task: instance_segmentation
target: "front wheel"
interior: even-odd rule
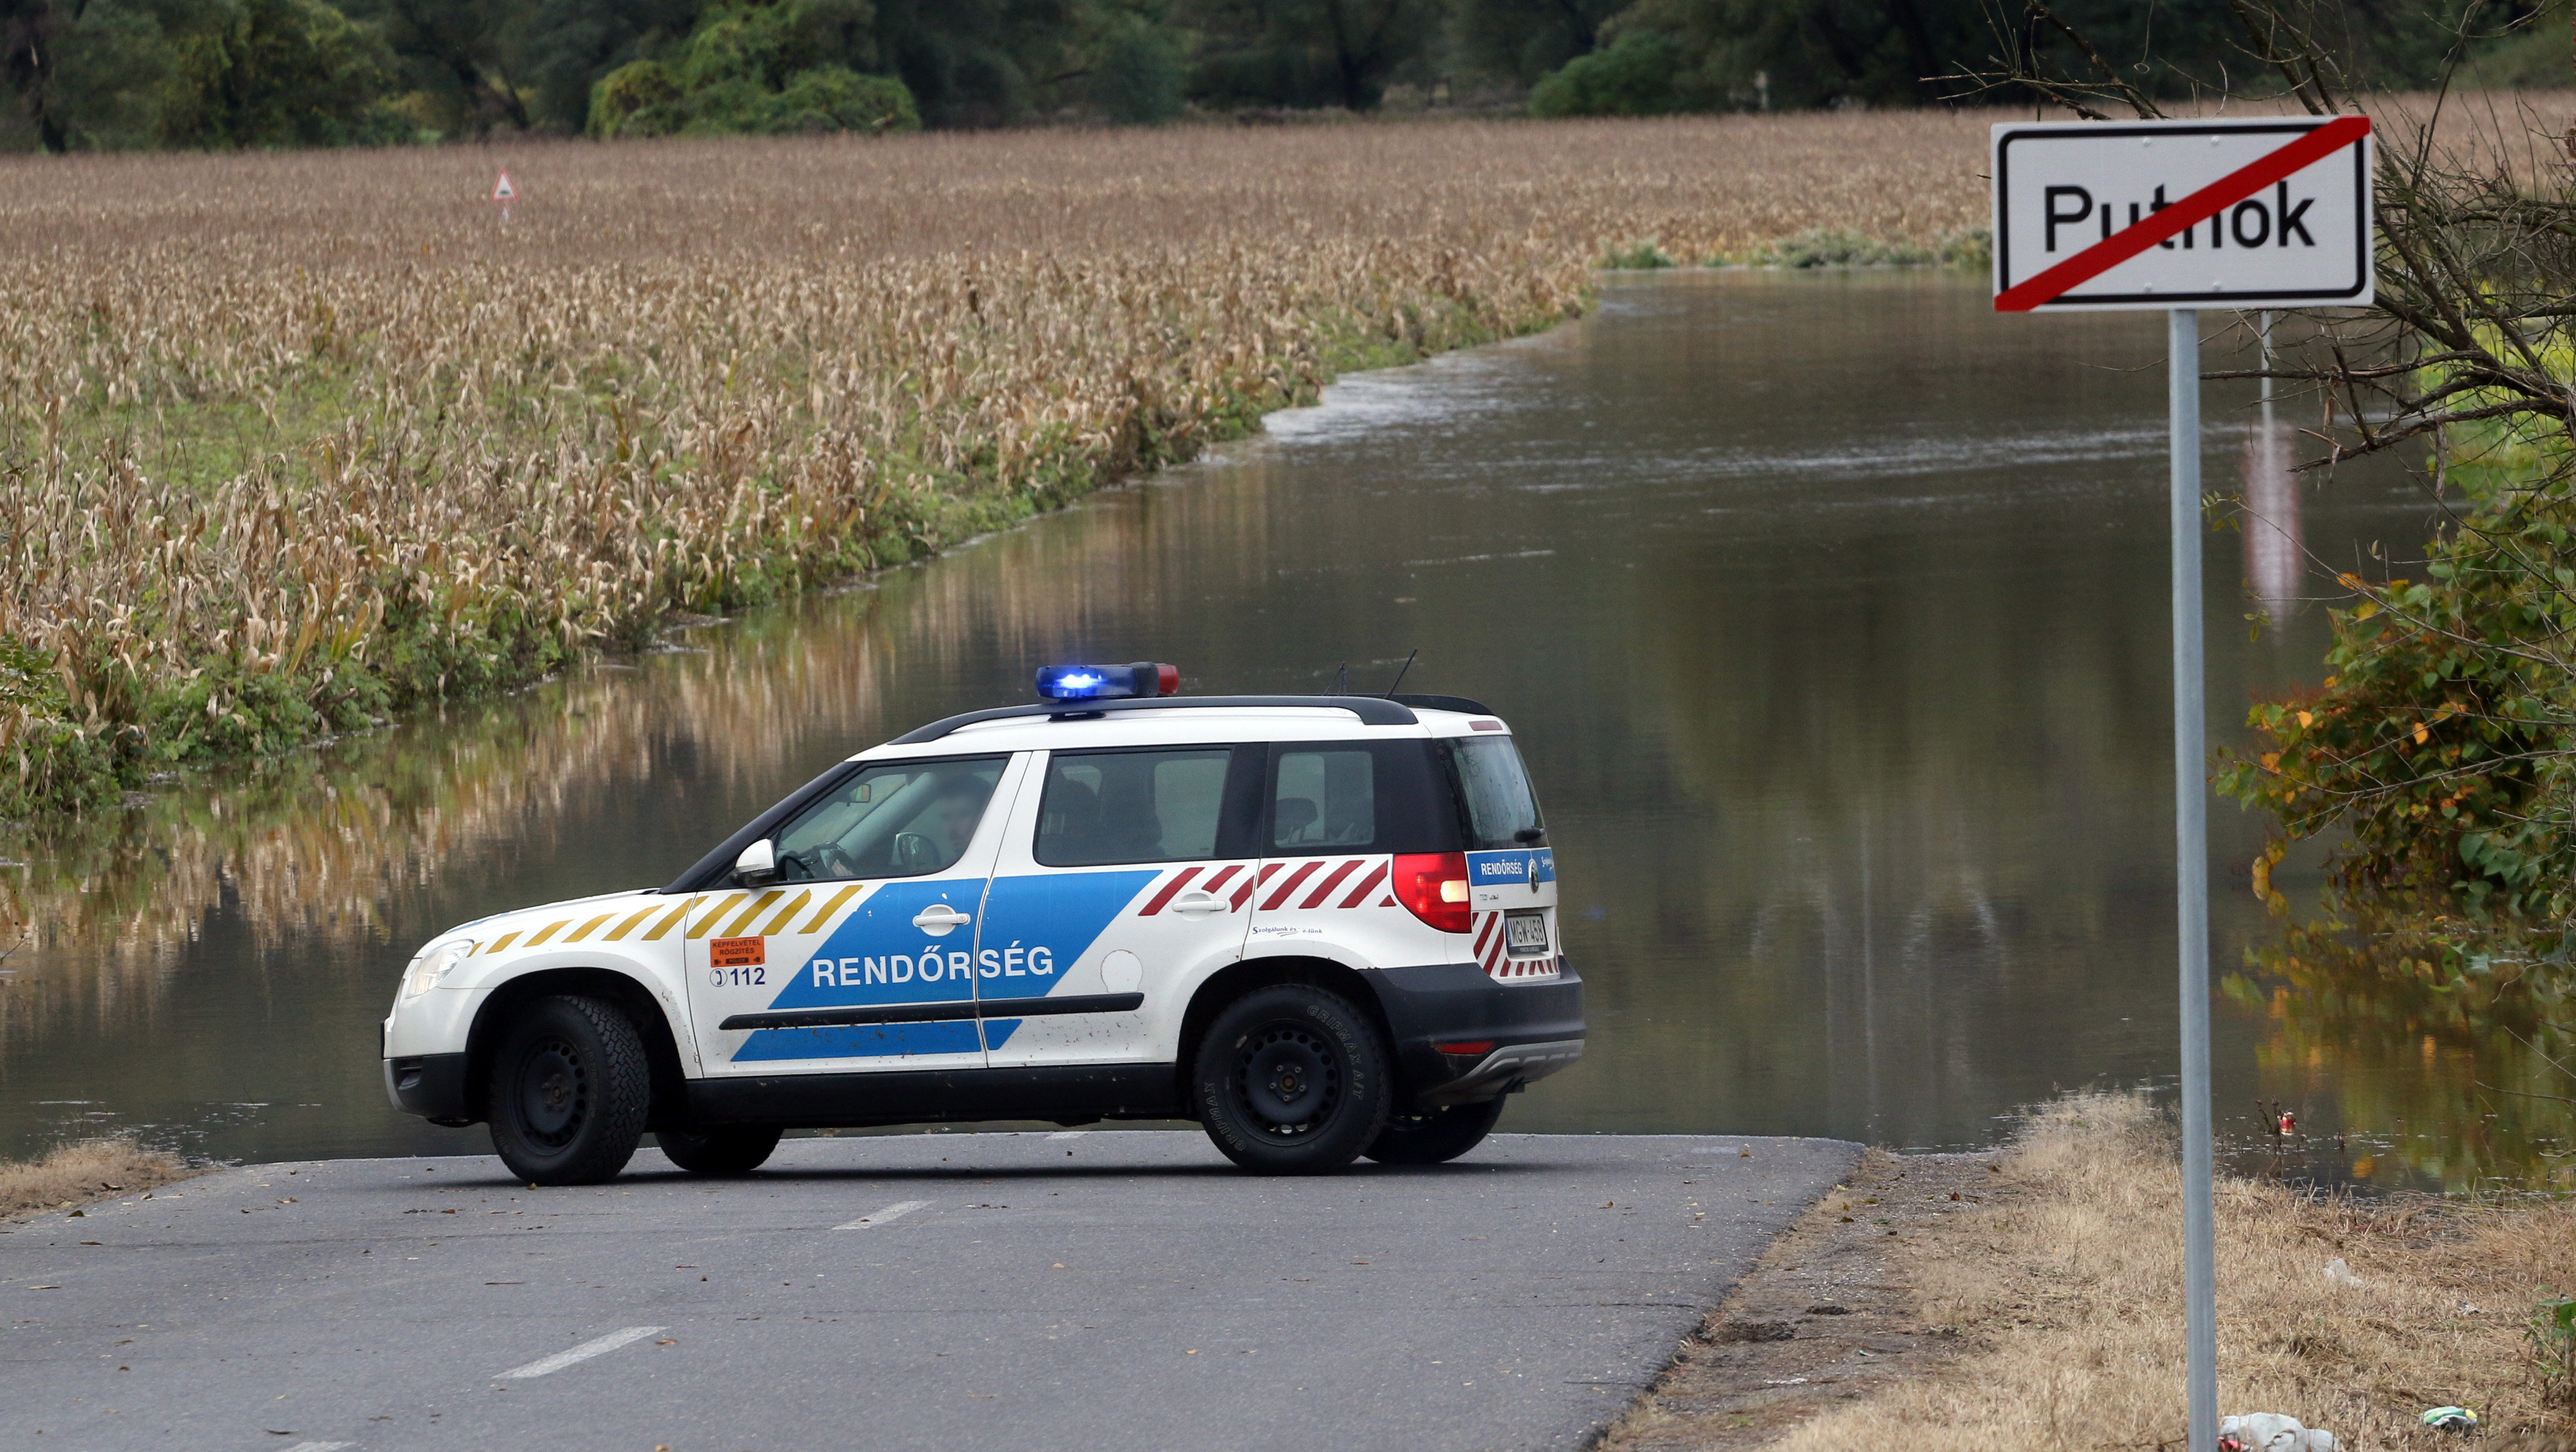
[[[644,1046],[631,1021],[611,1003],[582,995],[539,998],[524,1006],[503,1034],[491,1064],[487,1093],[492,1138],[499,1157],[517,1177],[536,1186],[602,1183],[620,1172],[641,1141],[649,1103],[650,1074]]]
[[[712,1126],[698,1129],[666,1129],[655,1131],[658,1148],[681,1170],[702,1175],[737,1175],[747,1173],[766,1161],[781,1140],[782,1130],[776,1127],[736,1126]]]
[[[1348,1165],[1380,1134],[1391,1106],[1386,1054],[1373,1024],[1345,999],[1312,986],[1291,984],[1256,990],[1222,1010],[1200,1041],[1193,1068],[1194,1096],[1202,1123],[1218,1149],[1244,1169],[1263,1174],[1328,1173]]]
[[[1485,1102],[1436,1108],[1418,1113],[1392,1115],[1384,1129],[1363,1153],[1370,1159],[1386,1164],[1425,1165],[1444,1163],[1466,1153],[1486,1138],[1499,1118],[1504,1102],[1502,1095]]]

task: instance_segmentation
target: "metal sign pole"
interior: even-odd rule
[[[2171,565],[2185,1267],[2188,1452],[2215,1452],[2217,1438],[2205,706],[2202,618],[2201,423],[2197,303],[2249,310],[2304,306],[2368,307],[2374,302],[2371,120],[2362,114],[2335,117],[2001,123],[1991,129],[1994,306],[1999,313],[2068,309],[2159,310],[2168,312],[2171,479]]]
[[[2210,1095],[2209,948],[2202,602],[2199,345],[2196,309],[2169,310],[2170,521],[2175,743],[2186,1327],[2190,1452],[2213,1452],[2217,1440],[2212,1136]]]

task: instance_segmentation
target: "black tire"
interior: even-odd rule
[[[721,1125],[702,1128],[675,1128],[655,1131],[657,1144],[664,1155],[683,1171],[703,1175],[740,1175],[754,1170],[773,1153],[784,1132],[776,1127]]]
[[[1390,1165],[1430,1165],[1448,1162],[1476,1147],[1491,1132],[1503,1109],[1502,1095],[1487,1101],[1391,1115],[1387,1125],[1363,1152],[1370,1159]]]
[[[486,1100],[495,1150],[517,1178],[535,1185],[591,1184],[613,1179],[640,1145],[649,1103],[650,1073],[642,1041],[631,1021],[612,1004],[591,997],[555,996],[530,1001],[504,1030],[490,1065]]]
[[[1218,1149],[1246,1171],[1276,1175],[1329,1173],[1349,1165],[1384,1129],[1391,1103],[1387,1053],[1371,1021],[1338,995],[1306,985],[1280,985],[1251,992],[1220,1012],[1200,1041],[1193,1065],[1193,1091],[1201,1122]]]

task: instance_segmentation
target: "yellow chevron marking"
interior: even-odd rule
[[[622,922],[605,936],[605,941],[616,941],[623,938],[638,925],[659,910],[659,903],[646,907]]]
[[[489,945],[485,951],[487,955],[497,954],[505,949],[520,936],[520,932],[514,931],[502,936]]]
[[[542,944],[563,928],[569,925],[572,920],[566,919],[549,924],[528,940],[527,946],[534,947]]]
[[[813,917],[806,922],[801,932],[808,935],[821,931],[833,914],[851,897],[863,890],[865,884],[853,883],[846,886],[826,901]]]
[[[743,931],[756,916],[784,895],[783,889],[772,889],[764,892],[735,918],[718,936],[729,938],[743,935]]]
[[[685,900],[644,935],[644,941],[658,941],[684,920],[691,909],[704,898],[700,896],[693,896]]]
[[[789,922],[811,899],[811,890],[804,890],[782,907],[779,911],[761,930],[760,935],[765,937],[779,934]]]
[[[564,940],[569,943],[582,940],[613,917],[614,913],[605,913],[594,918],[572,933]]]
[[[688,930],[686,937],[693,940],[707,938],[722,916],[749,895],[737,891],[710,910],[704,918],[696,923]],[[691,906],[705,899],[693,897]]]

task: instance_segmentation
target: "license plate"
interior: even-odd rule
[[[1544,956],[1549,950],[1549,941],[1545,914],[1541,912],[1515,912],[1505,914],[1506,950],[1510,956]]]

